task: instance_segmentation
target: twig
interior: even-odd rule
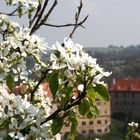
[[[43,81],[46,77],[46,76],[48,73],[50,69],[46,69],[46,70],[40,80],[39,80],[37,84],[31,93],[31,97],[30,99],[31,103],[33,101],[33,97],[35,92],[38,88],[39,86]]]
[[[15,12],[17,12],[17,9],[16,9],[10,13],[8,13],[0,12],[0,14],[3,14],[9,16],[17,16],[19,15],[14,15]]]
[[[40,28],[43,24],[44,23],[45,23],[52,12],[57,4],[57,0],[55,0],[53,4],[47,13],[44,17],[45,18],[42,18],[44,11],[47,6],[48,2],[48,0],[46,0],[42,9],[39,15],[38,14],[38,18],[35,23],[31,30],[30,34],[34,33],[34,32]]]
[[[41,9],[41,4],[40,2],[37,8],[36,13],[35,13],[33,18],[29,21],[29,27],[30,29],[32,25],[37,17],[38,14]]]
[[[57,0],[55,0],[53,4],[46,15],[44,17],[41,21],[39,25],[40,26],[44,24],[42,23],[45,23],[52,12],[57,4]]]
[[[55,111],[49,116],[45,119],[46,120],[42,122],[41,125],[53,119],[55,119],[58,114],[63,111],[67,111],[68,110],[74,106],[78,105],[82,99],[86,96],[86,90],[85,88],[81,94],[79,94],[79,96],[75,99],[71,99],[65,104],[63,109],[59,108]]]
[[[76,12],[75,17],[75,25],[72,31],[69,36],[69,38],[72,38],[74,33],[76,30],[80,25],[78,25],[78,22],[80,15],[83,5],[82,0],[80,2],[80,6],[78,8],[78,12]],[[87,20],[88,16],[88,14],[84,19],[83,21],[85,22]]]
[[[36,21],[31,30],[30,34],[34,33],[39,27],[38,28],[38,24],[41,19],[48,4],[48,1],[50,0],[45,0],[42,10],[41,7],[37,7],[40,9],[37,9],[37,11],[34,17],[33,22],[35,20],[36,16],[37,14],[38,16],[38,17]],[[41,9],[41,11],[39,10]],[[39,12],[40,11],[40,14]]]
[[[71,23],[59,25],[52,24],[46,23],[44,23],[42,24],[47,26],[59,28],[64,27],[76,26],[80,26],[84,28],[85,28],[82,24],[87,20],[88,16],[86,16],[82,21],[76,24],[75,23]]]

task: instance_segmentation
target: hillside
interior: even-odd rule
[[[111,82],[113,78],[140,78],[140,45],[135,46],[131,45],[132,46],[125,47],[121,47],[111,46],[107,48],[86,48],[86,49],[93,57],[97,58],[98,62],[101,66],[105,68],[105,70],[112,71],[112,75],[109,78],[107,82]]]

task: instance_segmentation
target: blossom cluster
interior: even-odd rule
[[[134,129],[135,131],[138,127],[138,123],[132,122],[130,123],[128,123],[128,128],[132,130]]]
[[[40,38],[36,35],[30,35],[30,30],[27,28],[19,28],[19,30],[14,32],[14,34],[7,37],[6,36],[6,40],[1,43],[0,46],[1,47],[0,54],[0,81],[3,81],[8,74],[12,72],[15,76],[14,79],[16,81],[20,80],[24,81],[24,83],[28,81],[28,78],[31,73],[32,75],[32,70],[29,71],[27,68],[26,59],[28,57],[32,57],[32,59],[36,62],[36,66],[38,63],[42,69],[42,67],[47,67],[47,65],[43,62],[40,59],[40,54],[42,53],[46,53],[47,44],[44,39]],[[34,69],[35,71],[35,68]]]
[[[35,100],[38,101],[37,103],[33,104],[28,101],[28,96],[25,95],[23,98],[21,95],[9,94],[6,89],[7,88],[0,88],[0,124],[1,128],[6,124],[9,127],[2,129],[1,129],[1,133],[0,138],[3,138],[7,136],[8,135],[13,139],[25,140],[31,138],[48,138],[50,135],[50,122],[48,122],[43,125],[41,125],[41,121],[42,123],[48,115],[49,117],[50,107],[45,103],[49,103],[49,100],[43,95],[47,94],[41,90],[42,88],[39,89],[35,94]]]
[[[104,84],[104,82],[102,81],[100,81],[102,77],[107,76],[109,76],[111,73],[103,71],[105,70],[99,66],[96,62],[96,58],[91,57],[90,55],[83,50],[83,46],[79,45],[81,44],[76,44],[69,38],[65,38],[63,44],[58,43],[60,42],[56,42],[56,44],[52,46],[52,48],[54,51],[55,52],[51,54],[50,59],[52,63],[51,69],[65,69],[65,71],[64,73],[68,80],[73,81],[73,82],[76,80],[77,76],[80,77],[86,80],[86,81],[90,80],[93,82],[93,86],[95,84]],[[86,72],[86,76],[84,77],[85,76],[82,77],[82,75],[85,75]]]

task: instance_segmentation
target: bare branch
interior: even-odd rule
[[[43,8],[41,9],[41,7],[39,7],[37,8],[37,11],[33,19],[33,21],[32,22],[34,22],[35,19],[36,19],[36,14],[38,18],[37,19],[31,30],[30,34],[34,33],[39,27],[38,27],[38,24],[42,17],[44,13],[45,10],[48,4],[48,2],[49,0],[45,0],[44,4],[43,4]],[[41,6],[41,5],[40,6]],[[41,10],[41,11],[40,11]]]
[[[71,23],[59,25],[55,24],[57,25],[46,23],[44,23],[42,24],[47,26],[59,28],[64,27],[76,26],[80,26],[84,28],[85,28],[82,24],[87,20],[88,16],[86,16],[82,21],[76,24],[74,23],[75,24]]]
[[[41,9],[41,3],[39,1],[39,4],[37,8],[36,13],[35,13],[33,18],[29,21],[29,27],[30,29],[32,25],[37,17],[39,12]]]
[[[0,12],[0,14],[3,14],[9,16],[18,16],[18,14],[14,14],[17,12],[17,9],[16,9],[10,13],[8,13]]]
[[[39,86],[43,81],[46,77],[46,76],[48,73],[50,69],[46,69],[46,70],[40,80],[39,80],[37,84],[31,93],[31,97],[30,99],[31,103],[33,101],[33,97],[35,92],[38,88]]]
[[[71,38],[72,38],[74,33],[76,30],[80,25],[78,25],[78,21],[80,16],[83,5],[82,0],[80,0],[80,6],[78,8],[78,12],[76,12],[75,17],[75,25],[72,31],[69,36]],[[83,21],[85,22],[87,20],[88,16],[88,14],[84,19]]]
[[[57,0],[55,0],[53,4],[46,15],[44,17],[41,21],[39,25],[40,26],[47,21],[48,18],[54,9],[57,4]]]
[[[39,15],[38,14],[38,18],[35,23],[31,30],[30,34],[32,34],[33,33],[43,25],[43,23],[45,23],[52,12],[57,4],[57,0],[55,0],[53,4],[45,16],[42,18],[43,15],[46,7],[47,7],[48,1],[49,0],[46,0],[42,9]]]

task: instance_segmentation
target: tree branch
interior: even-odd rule
[[[80,6],[78,8],[78,12],[76,12],[75,17],[75,25],[72,31],[69,36],[69,38],[72,38],[74,33],[76,30],[80,25],[79,26],[78,22],[81,12],[83,5],[82,0],[80,0]],[[84,19],[83,21],[85,22],[87,20],[88,16],[88,14]]]
[[[29,21],[29,27],[30,29],[32,25],[37,17],[39,12],[41,9],[41,3],[39,2],[39,4],[37,8],[36,13],[35,13],[33,18]],[[38,1],[39,1],[39,0],[38,0]]]
[[[67,102],[65,103],[67,104],[65,104],[63,109],[59,108],[55,111],[49,116],[46,118],[46,120],[41,123],[41,125],[53,119],[55,119],[55,118],[60,112],[69,110],[71,108],[74,106],[78,105],[79,103],[80,105],[80,101],[86,96],[86,91],[85,90],[80,94],[79,95],[76,99],[71,99]]]
[[[45,23],[57,4],[57,0],[54,1],[53,5],[51,7],[47,13],[44,17],[44,18],[41,17],[43,16],[44,11],[48,3],[48,0],[46,0],[43,7],[39,15],[38,18],[32,29],[31,29],[31,33],[30,34],[34,33],[38,29],[43,25],[43,23]],[[42,19],[41,19],[42,18]]]
[[[49,0],[45,0],[44,5],[43,5],[43,8],[41,9],[41,5],[39,5],[40,7],[38,7],[36,13],[31,23],[32,24],[36,18],[36,15],[38,15],[38,17],[35,23],[33,26],[31,30],[31,33],[30,34],[34,33],[39,28],[38,26],[39,21],[40,21],[44,13],[44,11],[45,11],[46,7],[47,7],[48,3]],[[39,11],[41,12],[39,13]],[[40,10],[41,10],[41,11]],[[31,26],[31,25],[30,25]]]
[[[45,16],[41,21],[39,25],[40,26],[47,21],[48,18],[54,9],[57,4],[57,0],[55,0],[53,4],[46,15]]]
[[[84,28],[85,28],[82,24],[87,20],[88,16],[86,16],[82,21],[76,24],[75,23],[71,23],[59,25],[55,24],[57,25],[54,24],[44,23],[42,24],[47,26],[59,28],[64,27],[76,26],[80,26]]]
[[[10,13],[8,13],[0,12],[0,14],[3,14],[9,16],[17,16],[19,15],[14,15],[15,12],[17,12],[17,9],[16,9]]]
[[[30,101],[32,102],[33,101],[33,97],[35,92],[39,86],[43,81],[46,77],[46,76],[48,73],[50,69],[46,69],[46,70],[41,78],[38,82],[37,84],[31,93],[31,96]]]

